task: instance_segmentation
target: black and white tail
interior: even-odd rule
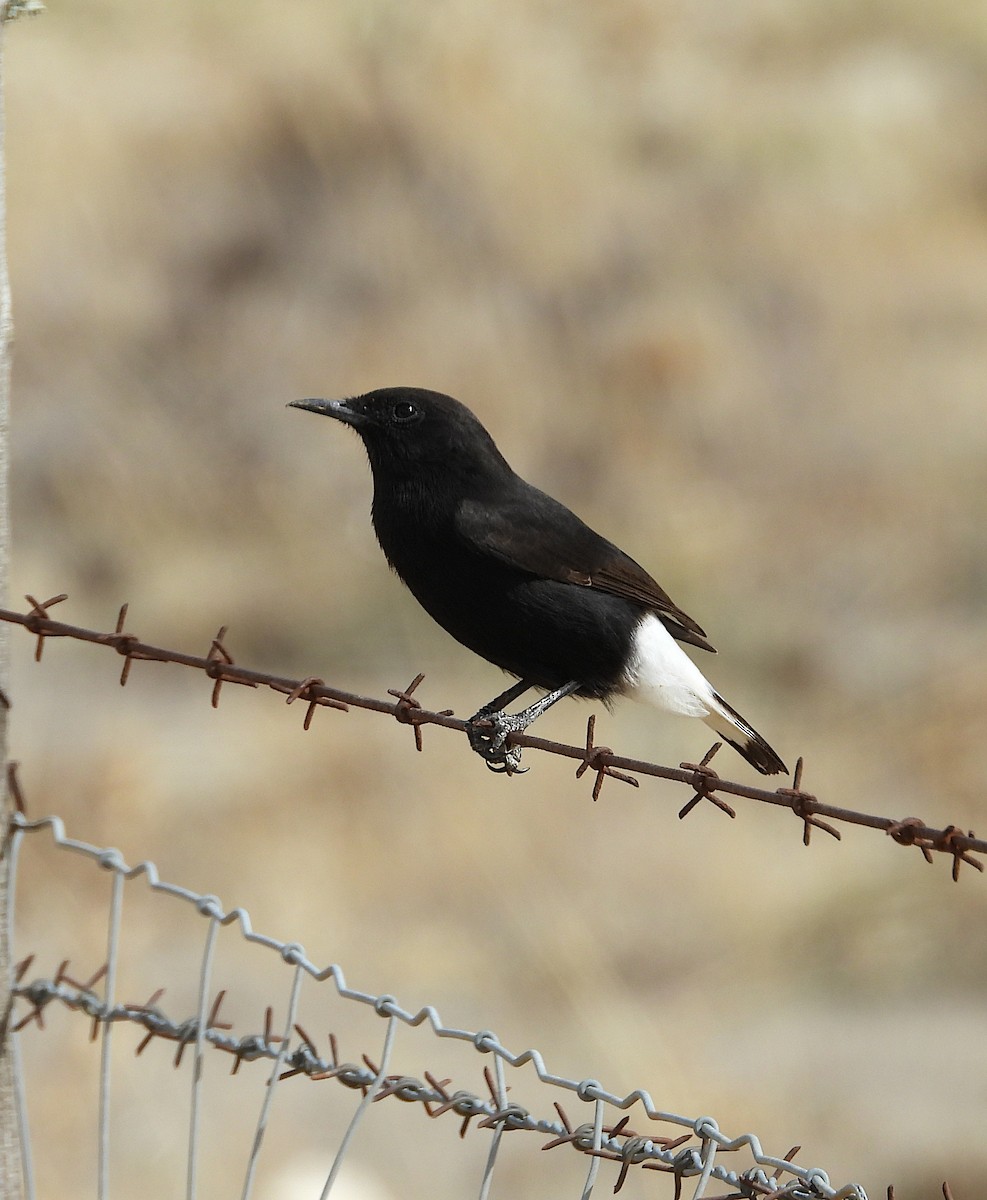
[[[787,767],[774,750],[755,729],[713,689],[712,696],[717,706],[704,718],[704,722],[739,752],[756,770],[765,775],[787,772]]]
[[[632,652],[623,681],[623,692],[670,712],[699,718],[730,744],[761,774],[788,773],[785,764],[760,734],[716,692],[656,615],[649,612],[635,629]]]

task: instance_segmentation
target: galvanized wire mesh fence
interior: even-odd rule
[[[139,1029],[138,1055],[154,1040],[175,1044],[174,1067],[184,1071],[187,1085],[186,1197],[196,1197],[203,1122],[203,1068],[206,1057],[227,1056],[235,1073],[246,1061],[267,1063],[267,1079],[247,1160],[239,1165],[244,1200],[257,1195],[255,1180],[273,1110],[285,1091],[308,1080],[350,1089],[356,1103],[320,1189],[328,1197],[371,1106],[387,1099],[416,1106],[425,1117],[448,1122],[450,1132],[485,1139],[475,1184],[480,1199],[491,1196],[497,1164],[506,1137],[559,1154],[582,1154],[586,1167],[573,1197],[621,1190],[632,1171],[669,1181],[667,1194],[706,1197],[714,1180],[738,1198],[867,1200],[858,1184],[833,1184],[824,1170],[795,1162],[798,1147],[781,1156],[765,1152],[755,1134],[724,1132],[710,1115],[689,1116],[663,1110],[643,1088],[621,1096],[594,1079],[572,1079],[551,1071],[538,1049],[510,1050],[491,1032],[450,1027],[434,1007],[405,1008],[394,996],[372,994],[350,986],[338,964],[321,967],[308,959],[302,946],[254,931],[248,912],[161,879],[153,862],[127,864],[119,852],[70,838],[57,816],[32,821],[19,811],[6,838],[14,889],[24,840],[48,837],[59,852],[80,857],[111,876],[104,962],[82,966],[65,959],[45,964],[28,954],[18,965],[14,991],[17,1001],[12,1029],[17,1037],[42,1036],[47,1017],[57,1008],[80,1016],[78,1036],[85,1030],[100,1042],[97,1196],[109,1196],[114,1124],[112,1051],[115,1029],[125,1024]],[[190,907],[204,922],[200,948],[188,951],[197,979],[196,1011],[168,1012],[161,989],[140,1004],[117,995],[121,956],[121,929],[125,905],[141,882],[164,904],[170,901]],[[262,1026],[237,1030],[223,1016],[228,989],[217,990],[213,974],[218,942],[224,928],[279,958],[284,965],[281,999],[268,1009]],[[422,1027],[462,1045],[463,1073],[472,1075],[476,1055],[485,1058],[485,1091],[456,1086],[452,1078],[438,1078],[423,1061],[414,1074],[392,1072],[390,1065],[401,1026]],[[299,1023],[301,987],[320,983],[318,1019],[322,1028],[339,1020],[339,1005],[364,1006],[381,1020],[380,1036],[358,1057],[343,1061],[334,1034],[320,1040]],[[37,1081],[21,1078],[19,1095],[28,1195],[35,1195],[24,1096]],[[530,1083],[537,1083],[537,1103],[527,1107],[509,1098],[518,1071]]]

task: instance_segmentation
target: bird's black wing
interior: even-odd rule
[[[627,599],[655,612],[676,639],[715,653],[698,623],[677,607],[655,580],[633,559],[597,533],[559,502],[518,478],[517,486],[509,497],[499,496],[494,500],[466,500],[458,507],[455,522],[458,535],[476,552],[488,554],[513,567],[534,576],[587,587]]]

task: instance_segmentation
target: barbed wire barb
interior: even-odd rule
[[[598,800],[605,777],[611,777],[635,787],[639,787],[639,781],[632,776],[615,769],[609,761],[614,755],[610,747],[595,744],[596,713],[588,717],[585,745],[585,758],[576,769],[575,776],[577,780],[589,769],[596,771],[596,778],[592,792],[592,798],[594,802]]]
[[[680,821],[688,816],[702,800],[709,800],[713,805],[732,819],[736,819],[736,811],[727,803],[715,795],[715,791],[720,782],[719,774],[708,765],[722,746],[722,741],[713,744],[698,764],[687,762],[680,763],[680,768],[694,773],[690,784],[694,789],[694,795],[678,813]]]

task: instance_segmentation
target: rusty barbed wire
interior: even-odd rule
[[[573,1079],[549,1071],[540,1051],[530,1048],[514,1054],[493,1033],[447,1026],[434,1006],[405,1010],[393,995],[377,995],[349,987],[338,964],[320,968],[308,959],[302,946],[256,932],[245,909],[225,910],[216,896],[204,895],[162,880],[153,861],[127,865],[119,851],[68,837],[58,816],[32,820],[17,812],[10,821],[11,895],[25,838],[49,833],[56,849],[80,855],[114,879],[108,909],[108,958],[85,978],[64,958],[53,974],[26,979],[37,959],[29,954],[17,964],[12,992],[22,1007],[10,1029],[16,1034],[45,1029],[45,1011],[54,1003],[87,1019],[90,1039],[107,1041],[114,1026],[130,1025],[145,1033],[134,1050],[139,1057],[153,1041],[174,1044],[173,1067],[180,1067],[187,1052],[196,1056],[191,1076],[194,1100],[202,1077],[201,1060],[205,1052],[225,1052],[232,1060],[232,1074],[249,1062],[268,1062],[267,1097],[283,1082],[302,1075],[312,1082],[334,1080],[362,1096],[354,1124],[365,1105],[389,1098],[420,1104],[431,1119],[451,1113],[460,1118],[459,1134],[488,1129],[496,1140],[504,1133],[536,1133],[548,1138],[540,1149],[552,1150],[567,1146],[589,1158],[591,1173],[604,1160],[618,1167],[614,1191],[619,1193],[632,1169],[658,1171],[670,1177],[678,1200],[685,1181],[695,1181],[694,1200],[704,1196],[711,1180],[727,1185],[734,1200],[868,1200],[864,1188],[855,1182],[836,1188],[823,1169],[796,1164],[797,1146],[780,1158],[766,1154],[754,1133],[729,1137],[710,1116],[690,1117],[659,1109],[647,1091],[638,1089],[623,1095],[612,1093],[595,1079]],[[187,903],[208,925],[200,970],[199,1012],[183,1019],[170,1018],[162,1008],[163,986],[140,1003],[121,1002],[113,996],[115,965],[120,955],[124,884],[143,877],[152,894]],[[286,1023],[276,1024],[273,1005],[265,1009],[262,1029],[239,1035],[221,1015],[228,990],[211,985],[215,936],[220,928],[233,926],[247,943],[268,949],[293,971]],[[318,983],[330,982],[340,1000],[355,1002],[387,1022],[388,1033],[380,1055],[361,1054],[358,1061],[343,1060],[335,1034],[328,1034],[328,1055],[295,1017],[302,976]],[[423,1069],[418,1076],[389,1072],[387,1064],[396,1023],[430,1028],[435,1037],[457,1040],[493,1061],[482,1070],[489,1096],[466,1088],[451,1089],[451,1081]],[[553,1116],[539,1115],[509,1097],[503,1065],[534,1068],[523,1082],[561,1090],[572,1100],[593,1106],[594,1120],[575,1124],[559,1100],[552,1100]],[[672,1136],[632,1129],[630,1109],[644,1122],[677,1126]],[[725,1164],[725,1156],[744,1153],[753,1161],[738,1172]],[[264,1120],[259,1122],[251,1162],[260,1150]],[[100,1098],[100,1124],[105,1127],[107,1102]],[[486,1178],[493,1169],[497,1140],[488,1159]],[[623,1111],[606,1119],[607,1109]],[[344,1137],[336,1160],[346,1151]]]
[[[567,1146],[576,1151],[621,1165],[614,1191],[620,1190],[632,1165],[685,1177],[702,1169],[701,1144],[685,1147],[699,1136],[693,1131],[676,1137],[644,1136],[631,1129],[629,1115],[603,1126],[598,1144],[591,1122],[574,1127],[562,1105],[555,1101],[555,1117],[539,1117],[517,1102],[502,1105],[492,1072],[484,1068],[489,1098],[462,1087],[450,1092],[451,1078],[440,1079],[426,1069],[422,1077],[389,1073],[373,1097],[374,1104],[390,1097],[406,1103],[417,1103],[432,1120],[450,1113],[460,1118],[459,1137],[464,1138],[471,1128],[548,1134],[543,1151]],[[94,987],[106,974],[105,964],[83,983],[70,978],[67,960],[60,964],[55,976],[21,982],[36,957],[32,955],[17,965],[13,995],[30,1004],[30,1011],[11,1027],[15,1033],[33,1024],[44,1031],[44,1010],[55,1002],[92,1020],[91,1040],[103,1023],[130,1023],[147,1030],[134,1052],[139,1057],[155,1039],[178,1044],[172,1066],[180,1068],[186,1048],[195,1044],[201,1026],[195,1015],[179,1021],[168,1018],[158,1004],[166,989],[160,988],[144,1003],[106,1005]],[[286,1050],[282,1035],[275,1033],[272,1008],[266,1010],[263,1031],[235,1036],[229,1023],[218,1020],[226,990],[217,992],[201,1034],[210,1048],[232,1055],[231,1074],[237,1074],[243,1062],[278,1061],[280,1081],[302,1075],[314,1082],[332,1080],[365,1096],[380,1074],[380,1066],[364,1053],[359,1062],[341,1060],[336,1035],[328,1034],[329,1056],[320,1056],[314,1039],[297,1023],[292,1026],[298,1042]],[[806,1194],[798,1175],[784,1184],[757,1167],[735,1174],[738,1197],[796,1197]],[[787,1163],[793,1160],[798,1146],[783,1157]]]
[[[962,863],[982,873],[985,865],[974,854],[987,855],[987,841],[953,824],[937,829],[916,816],[897,818],[871,814],[824,802],[802,788],[804,762],[798,758],[791,785],[771,790],[723,779],[709,764],[722,743],[716,743],[699,763],[682,762],[677,768],[618,755],[610,747],[595,745],[595,715],[589,716],[585,744],[581,747],[524,734],[509,734],[508,743],[576,760],[576,778],[591,770],[595,775],[592,797],[597,800],[607,777],[637,787],[641,776],[660,778],[688,786],[694,794],[678,813],[681,820],[705,800],[733,819],[737,812],[723,798],[723,793],[787,809],[802,823],[804,845],[809,846],[814,828],[839,841],[842,835],[832,822],[879,830],[900,846],[917,848],[930,864],[936,852],[950,858],[953,881],[958,880]],[[346,713],[352,706],[385,714],[412,728],[417,751],[423,750],[422,727],[429,724],[465,733],[468,724],[448,709],[435,711],[424,708],[414,693],[424,678],[420,673],[406,688],[388,689],[392,701],[363,696],[331,686],[317,676],[293,679],[238,666],[224,641],[229,627],[222,626],[204,656],[154,646],[125,631],[128,604],[120,608],[113,632],[101,632],[58,621],[49,616],[49,609],[68,599],[64,593],[41,602],[28,594],[29,610],[25,613],[0,608],[0,620],[20,625],[36,637],[35,660],[40,661],[47,638],[67,638],[113,648],[125,659],[119,683],[126,684],[135,661],[166,662],[201,670],[213,682],[212,705],[217,708],[223,684],[268,688],[286,696],[286,703],[305,700],[304,728],[309,730],[316,709],[323,707]]]

